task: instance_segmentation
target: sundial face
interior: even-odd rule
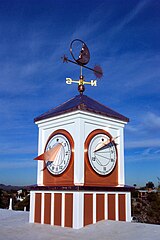
[[[117,157],[116,146],[110,139],[106,134],[96,134],[91,140],[89,144],[88,151],[88,155],[90,164],[93,170],[100,175],[106,175],[110,174],[113,170],[116,164]]]
[[[48,161],[46,162],[46,166],[49,172],[54,175],[59,175],[64,172],[67,168],[69,164],[71,157],[71,148],[70,143],[68,139],[65,135],[59,133],[50,138],[50,139],[47,144],[46,149],[46,151],[53,149],[52,157],[54,154],[54,161]]]

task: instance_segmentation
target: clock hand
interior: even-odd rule
[[[116,139],[120,136],[116,136],[118,137],[112,138],[110,139],[101,144],[101,146],[94,150],[96,151],[93,152],[98,152],[98,151],[111,147],[109,146],[113,146],[115,139]]]
[[[110,141],[110,142],[106,144],[94,151],[94,152],[98,152],[98,151],[106,149],[112,146],[113,146],[113,141]]]
[[[40,155],[33,159],[36,160],[49,161],[53,161],[57,158],[56,157],[60,150],[62,146],[61,142],[60,144],[59,142],[58,144],[49,150]]]

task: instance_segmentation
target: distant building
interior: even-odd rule
[[[145,200],[147,198],[148,194],[153,193],[154,191],[154,193],[158,191],[155,189],[147,188],[149,189],[143,190],[138,190],[138,198],[143,199],[141,200]]]

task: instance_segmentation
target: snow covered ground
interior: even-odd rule
[[[48,225],[35,224],[31,224],[28,222],[29,214],[28,212],[16,211],[0,209],[0,240],[61,240],[98,240],[135,240],[139,239],[144,240],[160,240],[160,225],[153,225],[137,223],[132,223],[109,221],[101,221],[96,224],[87,226],[79,230],[75,230],[68,228],[63,228],[56,226],[55,227]]]

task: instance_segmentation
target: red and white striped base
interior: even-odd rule
[[[123,221],[131,221],[131,199],[130,192],[116,191],[78,191],[63,191],[49,190],[51,191],[43,190],[32,190],[30,198],[30,217],[29,221],[32,223],[36,223],[56,225],[64,227],[71,227],[77,229],[84,227],[86,225],[95,223],[98,221],[106,219],[110,220]]]

